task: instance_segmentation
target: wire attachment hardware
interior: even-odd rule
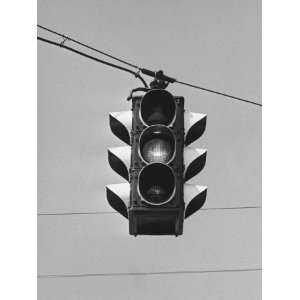
[[[70,39],[69,38],[63,35],[63,37],[62,35],[63,39],[60,43],[60,47],[63,47],[66,41]]]
[[[133,97],[134,93],[139,91],[146,92],[152,89],[163,89],[167,88],[168,84],[176,81],[176,79],[169,77],[164,75],[162,70],[155,72],[145,69],[140,69],[135,73],[135,77],[140,76],[140,73],[153,77],[154,77],[154,79],[150,84],[150,88],[146,87],[139,87],[132,90],[131,90],[130,94],[127,98],[127,101],[130,101]]]
[[[169,83],[168,81],[161,79],[164,78],[164,75],[162,70],[155,72],[154,80],[150,83],[151,90],[152,89],[163,89],[167,88],[167,87]]]
[[[130,101],[133,97],[133,95],[134,93],[139,91],[146,92],[150,90],[150,88],[142,87],[137,87],[139,88],[132,89],[128,97],[127,96],[127,101]]]

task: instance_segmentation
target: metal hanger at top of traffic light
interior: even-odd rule
[[[127,98],[127,101],[131,100],[134,92],[141,91],[146,92],[152,89],[163,89],[167,88],[168,84],[176,82],[176,79],[173,78],[165,75],[162,70],[160,70],[156,72],[143,68],[141,68],[137,73],[137,74],[142,73],[149,76],[154,78],[154,79],[150,84],[150,88],[148,87],[141,87],[133,89],[130,94]]]

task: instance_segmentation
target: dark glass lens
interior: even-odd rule
[[[155,205],[159,205],[165,203],[169,200],[172,195],[175,188],[175,180],[174,175],[170,168],[166,165],[158,163],[154,163],[149,165],[148,165],[141,171],[139,179],[139,189],[140,193],[144,200],[151,204]]]
[[[148,201],[153,203],[157,203],[161,202],[162,199],[166,199],[167,194],[167,190],[162,186],[158,185],[152,185],[154,186],[150,186],[148,190],[145,193]]]
[[[157,125],[155,124],[169,125],[173,119],[175,114],[176,108],[173,96],[168,92],[164,90],[160,90],[152,90],[146,93],[142,100],[141,107],[141,116],[144,122],[148,125]]]

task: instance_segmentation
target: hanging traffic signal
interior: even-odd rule
[[[203,206],[205,201],[207,188],[200,186],[185,183],[203,169],[206,159],[206,150],[194,148],[188,146],[202,135],[206,126],[206,115],[203,114],[184,112],[184,97],[175,97],[165,89],[154,89],[148,91],[142,96],[132,97],[132,111],[110,113],[110,126],[113,133],[128,145],[108,149],[108,157],[110,165],[118,174],[128,181],[128,183],[116,184],[107,186],[107,198],[110,205],[121,214],[129,220],[129,233],[133,235],[143,234],[148,235],[181,235],[183,231],[183,220],[192,214]]]

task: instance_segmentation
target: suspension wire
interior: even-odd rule
[[[191,87],[205,91],[220,95],[231,98],[235,100],[236,100],[252,104],[256,105],[261,107],[262,105],[262,104],[252,101],[238,97],[221,92],[220,92],[210,89],[195,85],[194,85],[180,81],[176,80],[175,83],[176,83]]]
[[[144,79],[140,76],[138,72],[135,72],[126,68],[123,67],[97,58],[93,56],[87,54],[83,52],[79,51],[75,49],[64,45],[64,40],[62,43],[58,43],[44,38],[39,36],[38,35],[37,39],[46,43],[48,43],[65,49],[90,59],[115,68],[129,73],[133,75],[137,78],[140,79],[145,87],[148,88],[148,86]]]
[[[93,47],[74,39],[70,37],[60,33],[41,25],[37,25],[37,27],[49,32],[50,32],[65,39],[73,42],[84,47],[108,57],[125,64],[136,69],[139,69],[139,67],[129,62],[122,59],[116,57],[103,51],[97,49]]]
[[[103,277],[110,276],[108,277],[117,276],[144,276],[167,275],[171,275],[190,274],[194,274],[217,273],[221,273],[244,272],[253,272],[262,271],[262,268],[247,268],[243,269],[226,269],[204,270],[194,270],[172,271],[163,271],[149,272],[145,272],[111,273],[97,273],[75,274],[41,274],[37,276],[39,279],[62,278],[70,278],[91,277]]]
[[[62,212],[42,213],[37,213],[37,216],[63,216],[82,215],[105,215],[118,214],[118,212],[114,211],[90,211],[88,212]],[[259,206],[239,206],[237,207],[213,207],[201,208],[199,212],[204,211],[209,211],[236,210],[256,209],[260,209],[263,207]]]
[[[41,25],[37,25],[37,27],[61,37],[64,39],[60,44],[38,37],[39,40],[46,42],[50,42],[51,44],[59,46],[76,53],[89,58],[105,64],[130,73],[133,74],[142,81],[145,87],[149,88],[144,80],[140,75],[140,73],[151,77],[157,79],[171,83],[175,83],[183,85],[201,90],[219,95],[239,101],[246,103],[251,104],[262,107],[262,104],[257,102],[238,97],[222,92],[200,86],[177,80],[177,79],[164,75],[162,71],[155,72],[144,68],[142,68],[123,59],[121,59],[108,53],[95,48],[65,35]],[[65,46],[64,43],[68,40],[101,54],[127,65],[138,70],[136,73],[130,70],[101,60],[74,49],[70,47]]]
[[[238,97],[214,90],[195,85],[194,85],[180,81],[176,79],[165,75],[162,70],[156,72],[143,68],[139,70],[141,71],[141,73],[159,80],[164,81],[170,83],[176,83],[184,85],[202,90],[220,95],[234,99],[240,101],[247,103],[252,104],[259,106],[262,106],[262,104],[252,101]]]

